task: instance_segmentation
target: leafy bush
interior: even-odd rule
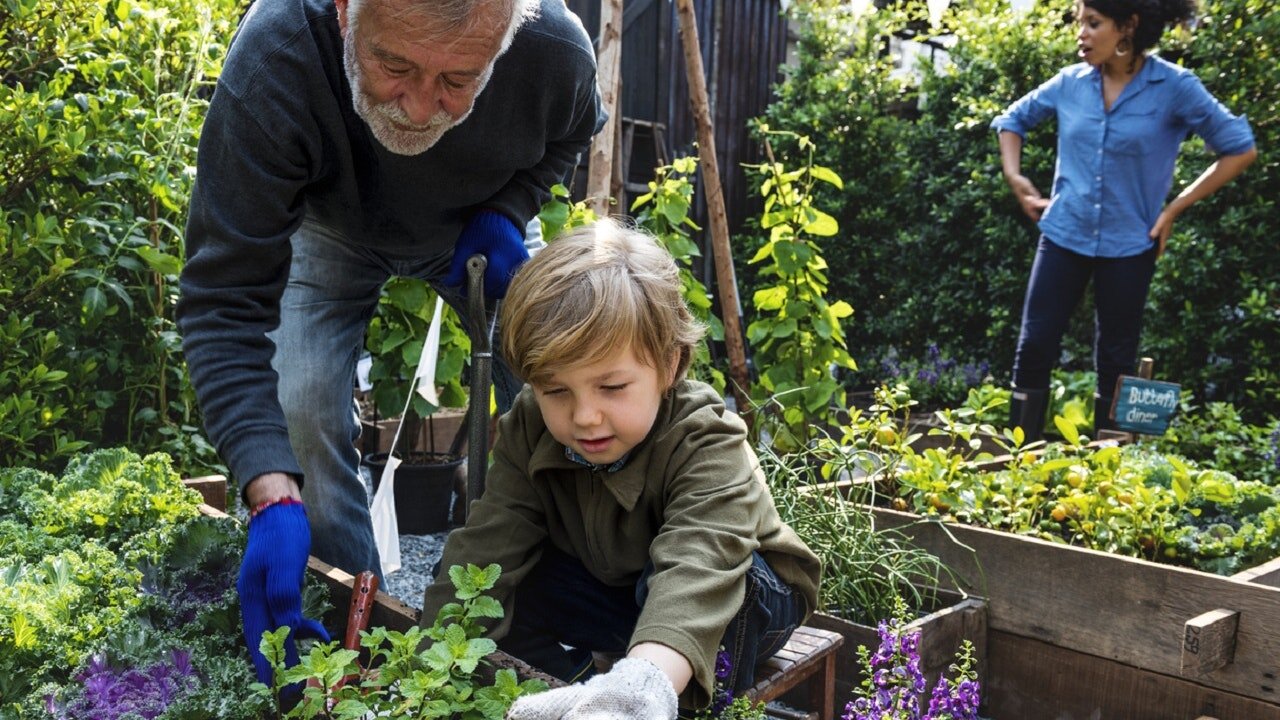
[[[62,478],[31,468],[0,469],[0,597],[0,717],[81,720],[137,716],[202,720],[262,717],[264,706],[243,691],[252,681],[252,668],[240,638],[240,616],[234,584],[244,540],[243,530],[233,522],[200,516],[195,508],[200,496],[182,485],[165,455],[155,454],[143,458],[120,448],[72,457]],[[310,579],[304,593],[305,611],[314,616],[326,611],[317,580]]]
[[[183,467],[197,473],[217,464],[213,449],[200,437],[198,412],[181,359],[172,314],[183,253],[182,236],[197,136],[206,102],[201,95],[211,86],[241,7],[241,0],[73,0],[61,3],[9,0],[0,9],[0,247],[0,429],[0,466],[24,464],[54,469],[83,447],[122,444],[137,448],[171,450]]]
[[[765,116],[772,127],[837,140],[820,144],[815,160],[844,178],[844,189],[820,188],[820,202],[839,220],[842,240],[823,249],[832,268],[831,292],[859,309],[859,322],[849,329],[849,345],[867,358],[882,357],[891,345],[905,357],[924,357],[926,342],[935,342],[946,356],[989,358],[996,378],[1009,375],[1037,232],[1014,203],[1002,178],[997,143],[988,123],[1005,107],[1074,60],[1074,44],[1064,4],[1042,3],[1019,15],[1002,0],[976,0],[951,6],[937,29],[928,28],[923,3],[909,3],[859,16],[847,2],[812,0],[793,7],[800,30],[798,60]],[[1276,221],[1275,197],[1280,196],[1280,161],[1266,154],[1244,175],[1181,217],[1157,270],[1147,310],[1142,353],[1155,357],[1158,376],[1181,382],[1205,399],[1235,401],[1255,419],[1280,412],[1280,358],[1267,349],[1280,345],[1280,261],[1266,234]],[[1250,117],[1260,149],[1280,144],[1274,88],[1280,81],[1276,43],[1280,41],[1280,15],[1265,10],[1263,0],[1208,0],[1201,5],[1203,20],[1191,36],[1167,36],[1165,54],[1193,69],[1209,90],[1232,110]],[[922,38],[950,33],[946,64],[923,64],[919,81],[897,70],[884,50],[894,38]],[[1028,136],[1022,168],[1040,188],[1051,186],[1056,128],[1048,121]],[[1064,341],[1065,366],[1080,369],[1091,364],[1091,301],[1085,299]],[[1195,140],[1184,146],[1174,187],[1179,190],[1210,163],[1202,142]]]
[[[1151,444],[1161,452],[1178,454],[1205,466],[1230,473],[1242,480],[1258,481],[1273,486],[1280,486],[1280,420],[1272,419],[1267,425],[1253,425],[1246,422],[1237,408],[1229,403],[1212,402],[1200,407],[1195,405],[1188,394],[1184,394],[1180,410],[1171,423],[1166,435],[1140,439],[1145,444]]]

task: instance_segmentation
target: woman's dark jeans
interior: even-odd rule
[[[1140,255],[1122,258],[1089,257],[1066,250],[1042,235],[1032,269],[1027,290],[1013,373],[1014,385],[1020,388],[1039,389],[1048,387],[1052,368],[1059,357],[1062,338],[1071,315],[1083,296],[1087,284],[1092,276],[1095,302],[1095,362],[1098,395],[1109,397],[1113,394],[1117,377],[1121,374],[1131,374],[1135,366],[1144,306],[1155,267],[1156,247]]]
[[[498,644],[501,650],[565,681],[582,679],[591,669],[591,652],[624,653],[648,593],[648,579],[654,569],[650,562],[634,587],[607,587],[588,572],[580,561],[546,544],[541,560],[515,591],[515,613],[511,630]],[[729,677],[719,681],[736,695],[752,686],[755,665],[779,651],[802,618],[805,603],[793,589],[781,581],[758,553],[753,553],[753,562],[748,571],[745,601],[730,623],[721,642],[730,662]]]

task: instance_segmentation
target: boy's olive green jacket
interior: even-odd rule
[[[508,613],[490,637],[502,638],[511,620],[513,591],[538,561],[544,541],[581,560],[595,577],[611,586],[635,585],[647,562],[654,561],[648,598],[629,643],[658,642],[680,652],[693,666],[696,704],[705,702],[714,686],[715,657],[725,629],[742,604],[752,551],[759,551],[781,579],[795,587],[807,603],[807,614],[816,608],[821,563],[789,526],[781,521],[740,417],[727,410],[717,392],[703,383],[684,379],[661,405],[653,430],[616,472],[597,471],[569,459],[545,426],[531,390],[527,386],[500,422],[484,496],[471,506],[467,525],[448,536],[441,563],[441,578],[424,593],[422,624],[430,625],[443,605],[455,599],[445,573],[453,565],[498,563],[503,573],[493,592]]]

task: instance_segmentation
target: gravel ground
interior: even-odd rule
[[[423,592],[431,580],[431,568],[440,560],[447,531],[428,535],[400,535],[401,569],[387,576],[384,591],[407,605],[416,609],[421,609]],[[359,469],[371,502],[372,499],[372,479],[367,468],[362,464]]]

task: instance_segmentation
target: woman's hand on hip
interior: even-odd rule
[[[1050,203],[1049,199],[1045,199],[1031,181],[1025,175],[1015,175],[1006,179],[1014,195],[1025,214],[1034,221],[1039,221],[1044,211]]]
[[[1166,206],[1159,215],[1155,223],[1149,232],[1149,236],[1157,245],[1157,259],[1165,252],[1167,241],[1172,232],[1174,224],[1179,212],[1171,206]]]

